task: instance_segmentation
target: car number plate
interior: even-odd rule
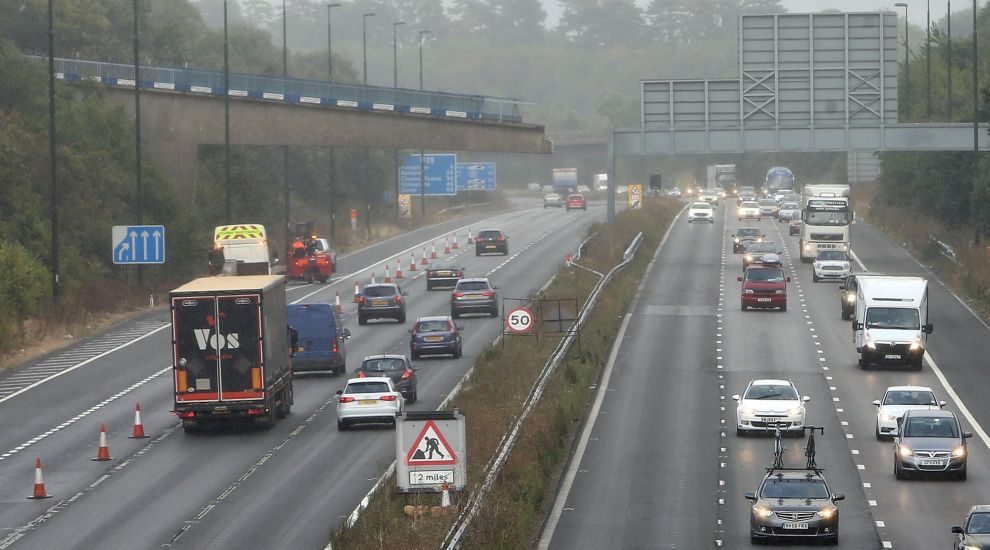
[[[297,352],[302,352],[306,349],[304,347],[300,346],[299,345],[296,349]]]
[[[804,530],[808,529],[808,522],[783,522],[782,527],[783,529],[794,530]]]
[[[444,338],[440,336],[429,336],[424,339],[428,342],[441,342]]]
[[[901,355],[897,354],[887,354],[883,357],[886,359],[900,359],[902,358]]]
[[[384,300],[373,300],[371,305],[378,306],[384,306],[388,303]]]
[[[496,247],[496,245],[486,245],[486,248],[491,249],[495,249]]]
[[[936,459],[935,460],[931,459],[921,459],[918,461],[920,466],[936,466],[940,467],[945,465],[945,461]]]
[[[761,298],[758,298],[757,301],[760,302],[770,302],[771,300],[771,298],[765,297]]]
[[[451,274],[450,271],[439,271],[435,273],[438,276],[448,276]]]
[[[359,401],[360,405],[375,405],[377,404],[377,400],[361,400]]]

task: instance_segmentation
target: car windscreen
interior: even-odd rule
[[[498,231],[489,230],[487,231],[483,231],[479,232],[478,237],[482,239],[498,239],[502,234]]]
[[[388,383],[383,382],[360,382],[356,383],[350,383],[345,387],[344,394],[360,394],[383,393],[387,393],[390,391]]]
[[[560,196],[556,194],[547,194],[545,197],[545,199],[550,200],[556,200],[560,198]]]
[[[906,437],[959,438],[958,426],[954,418],[947,417],[912,416],[907,418],[902,433]]]
[[[795,210],[799,209],[799,207],[798,203],[788,202],[782,204],[781,209],[791,210]]]
[[[785,282],[785,277],[782,270],[769,268],[765,269],[761,268],[751,268],[746,270],[746,275],[745,280],[753,282]]]
[[[886,393],[883,404],[886,405],[915,405],[934,406],[938,404],[936,399],[933,393],[929,391],[893,390]]]
[[[821,479],[815,478],[807,479],[779,478],[771,477],[765,482],[760,497],[767,499],[823,499],[830,498],[827,487]]]
[[[759,205],[761,206],[776,207],[777,205],[776,201],[773,199],[763,199],[759,201]]]
[[[797,400],[798,396],[794,388],[789,385],[751,385],[743,398],[747,399],[768,400]]]
[[[364,295],[372,297],[380,297],[391,296],[396,294],[396,288],[393,286],[370,286],[364,288]]]
[[[759,229],[753,228],[741,228],[737,230],[736,235],[738,237],[760,237],[761,233]]]
[[[920,328],[919,313],[917,309],[903,308],[873,307],[867,308],[866,321],[866,328],[910,330],[916,330]]]
[[[489,290],[489,285],[484,281],[461,281],[456,287],[456,291],[478,291]]]
[[[417,325],[415,331],[419,333],[426,332],[447,332],[451,329],[447,320],[432,320],[430,321],[420,321]]]
[[[846,253],[847,252],[835,250],[828,251],[819,251],[817,258],[818,260],[837,261],[847,261],[848,259]]]
[[[746,201],[748,202],[743,202],[740,204],[740,208],[757,208],[759,207],[758,203]]]
[[[693,209],[702,209],[707,210],[711,209],[711,205],[705,202],[696,202],[691,205],[692,210]]]
[[[973,513],[970,517],[966,527],[966,533],[971,534],[990,534],[990,513]]]
[[[754,243],[750,245],[747,249],[747,253],[775,253],[776,249],[772,243],[765,242],[763,243]]]
[[[361,367],[363,370],[375,372],[380,372],[394,370],[404,369],[405,365],[405,360],[398,358],[380,358],[365,360]]]

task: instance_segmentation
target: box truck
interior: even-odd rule
[[[196,279],[170,292],[174,386],[174,412],[182,421],[183,429],[189,431],[210,423],[240,420],[256,422],[266,429],[290,412],[293,397],[291,355],[296,340],[287,324],[286,287],[285,278],[279,275],[212,276]]]
[[[859,278],[853,329],[855,347],[858,354],[860,367],[865,369],[872,365],[908,365],[917,370],[921,369],[927,343],[927,338],[934,330],[928,316],[928,291],[927,280],[920,277],[869,276]]]

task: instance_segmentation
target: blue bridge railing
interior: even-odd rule
[[[229,73],[229,96],[290,103],[315,104],[369,110],[388,111],[467,119],[522,122],[521,103],[518,99],[381,87],[298,79],[288,79]],[[223,71],[215,71],[141,66],[139,83],[143,89],[223,96],[225,92]],[[111,86],[135,86],[133,65],[61,58],[55,58],[55,76],[69,81],[92,80]]]

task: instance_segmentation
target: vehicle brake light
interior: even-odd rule
[[[253,416],[257,416],[265,414],[265,409],[261,408],[251,408],[247,410],[247,414]]]
[[[185,411],[183,412],[177,412],[175,413],[177,417],[182,418],[194,418],[195,416],[195,412],[191,411]]]
[[[459,271],[455,271],[451,274],[456,277],[461,277],[462,275],[463,274]]]
[[[506,240],[505,236],[501,236],[497,239],[500,241],[504,241]]]
[[[452,322],[450,321],[448,321],[448,331],[452,332],[452,334],[455,330],[455,328]]]
[[[339,399],[339,403],[347,403],[354,402],[355,398],[354,397],[346,396],[341,396]]]
[[[379,398],[379,399],[383,401],[395,401],[397,396],[393,395],[384,395]]]
[[[362,378],[366,377],[366,373],[363,371],[359,371],[357,375],[358,378]]]
[[[493,296],[494,293],[491,291],[485,291],[481,294],[486,297],[490,297]]]
[[[334,339],[332,345],[332,352],[334,353],[338,353],[338,343],[336,339]]]
[[[406,369],[401,376],[401,379],[405,380],[410,378],[412,374],[411,370]]]
[[[362,303],[366,301],[365,300],[364,296],[359,296],[355,299],[358,303]]]
[[[394,297],[394,301],[396,302],[400,302],[401,300],[401,295],[398,295],[398,294]]]
[[[464,293],[460,292],[454,292],[453,295],[454,297],[459,298],[463,297],[464,295]]]

